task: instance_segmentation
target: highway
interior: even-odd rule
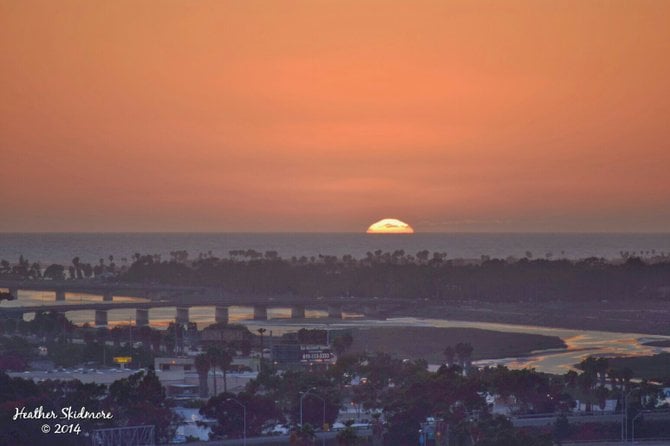
[[[628,446],[632,445],[649,446],[670,446],[670,439],[652,439],[650,440],[636,440],[635,442],[627,441],[629,442],[613,441],[599,441],[577,442],[567,442],[563,443],[563,446],[622,446],[626,445]]]
[[[252,306],[259,305],[281,307],[298,305],[309,306],[345,305],[350,304],[358,306],[365,305],[401,305],[405,306],[410,305],[407,300],[402,299],[355,297],[333,297],[323,298],[292,296],[280,296],[244,295],[225,291],[220,288],[214,287],[166,286],[161,285],[122,283],[110,283],[85,280],[57,281],[44,280],[18,281],[0,280],[0,287],[11,290],[46,291],[68,293],[103,294],[134,297],[145,297],[153,295],[152,304],[156,306]],[[84,303],[80,309],[94,309],[99,305],[109,305],[114,301],[110,299],[107,303],[99,302]],[[137,303],[120,303],[127,306],[104,307],[108,309],[119,308],[136,308]],[[53,309],[61,309],[62,305],[54,301]],[[23,311],[35,311],[32,307],[8,307],[21,309],[31,308]],[[52,305],[41,305],[43,310],[51,309]]]
[[[268,446],[289,444],[289,435],[280,435],[278,436],[255,437],[247,438],[246,443],[248,445],[264,445]],[[231,440],[221,440],[205,442],[199,442],[189,443],[189,445],[206,446],[243,446],[244,444],[243,439],[235,439]],[[326,444],[330,445],[334,444],[332,440],[336,438],[338,432],[316,433],[316,439],[315,446],[321,445],[323,440],[326,439]],[[372,431],[368,429],[369,430],[358,430],[356,434],[360,437],[368,437],[372,435]]]
[[[534,427],[549,426],[553,425],[558,417],[556,414],[539,414],[539,415],[511,417],[512,424],[516,427]],[[621,414],[603,414],[601,415],[572,415],[567,417],[569,423],[574,424],[599,423],[622,423],[622,418]],[[648,412],[644,414],[644,419],[649,420],[668,420],[670,423],[670,411],[660,411],[656,412]],[[665,444],[670,446],[670,443]]]

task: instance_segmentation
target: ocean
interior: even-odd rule
[[[231,250],[252,249],[260,252],[277,251],[281,257],[331,255],[342,256],[348,254],[358,258],[365,256],[366,252],[403,250],[410,255],[422,250],[445,252],[449,258],[477,259],[484,255],[494,258],[522,257],[529,253],[535,258],[562,258],[575,259],[595,256],[610,259],[620,258],[624,252],[647,257],[664,254],[670,256],[670,233],[653,234],[649,233],[602,234],[586,233],[425,233],[406,235],[375,235],[352,233],[0,233],[0,258],[14,263],[22,255],[30,261],[43,264],[58,263],[70,263],[75,256],[83,262],[94,262],[113,255],[116,263],[131,262],[132,254],[158,254],[167,260],[171,251],[186,250],[192,259],[202,252],[225,258]]]

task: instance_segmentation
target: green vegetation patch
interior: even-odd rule
[[[661,353],[653,356],[640,356],[632,357],[610,358],[609,361],[610,367],[614,369],[621,369],[628,368],[632,370],[634,378],[644,379],[661,382],[670,382],[670,353]]]
[[[382,328],[358,329],[353,330],[354,341],[350,352],[385,352],[401,358],[416,359],[424,359],[432,363],[444,363],[444,349],[448,346],[454,346],[459,343],[470,343],[474,349],[472,359],[492,359],[510,357],[525,356],[536,350],[566,348],[565,343],[558,337],[529,334],[502,332],[470,328],[401,327],[386,327]]]

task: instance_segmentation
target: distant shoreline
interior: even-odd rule
[[[537,326],[560,329],[579,330],[670,336],[670,302],[658,300],[626,302],[585,302],[579,305],[567,302],[553,304],[526,302],[511,303],[469,302],[462,304],[431,305],[390,315],[390,317],[409,316],[413,317],[491,323]],[[670,342],[657,345],[653,342],[644,345],[663,347],[670,346]]]
[[[351,235],[366,235],[365,229],[360,231],[333,231],[329,232],[319,231],[0,231],[0,236],[5,235],[46,235],[50,234],[59,235],[75,235],[79,234],[86,235],[123,235],[127,234],[144,235],[168,235],[172,234],[179,235],[224,235],[228,234],[239,235],[284,235],[288,234],[327,235],[336,235],[340,234]],[[644,231],[593,231],[589,232],[575,231],[504,231],[500,232],[488,231],[421,231],[412,233],[415,235],[493,235],[597,235],[670,235],[670,232]],[[378,234],[366,234],[370,235],[380,235]],[[388,235],[398,235],[396,234],[384,234]]]
[[[281,257],[326,255],[331,256],[351,255],[357,258],[365,256],[366,252],[379,249],[383,251],[404,250],[411,255],[422,250],[448,253],[448,259],[479,259],[482,255],[492,258],[523,257],[530,252],[536,260],[551,254],[553,259],[564,258],[573,260],[591,257],[600,257],[612,260],[621,258],[620,252],[670,252],[670,232],[420,232],[400,237],[365,234],[365,227],[358,232],[63,232],[0,232],[0,258],[14,263],[22,255],[29,260],[44,263],[69,263],[75,255],[85,262],[95,262],[112,254],[118,263],[122,258],[131,258],[134,253],[169,255],[170,251],[186,250],[192,258],[197,258],[198,254],[211,252],[218,257],[227,256],[230,250],[248,249],[277,251]]]

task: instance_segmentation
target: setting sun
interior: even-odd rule
[[[415,232],[412,227],[406,223],[400,220],[391,218],[386,218],[388,219],[383,219],[369,226],[366,232],[369,234],[411,234]]]

